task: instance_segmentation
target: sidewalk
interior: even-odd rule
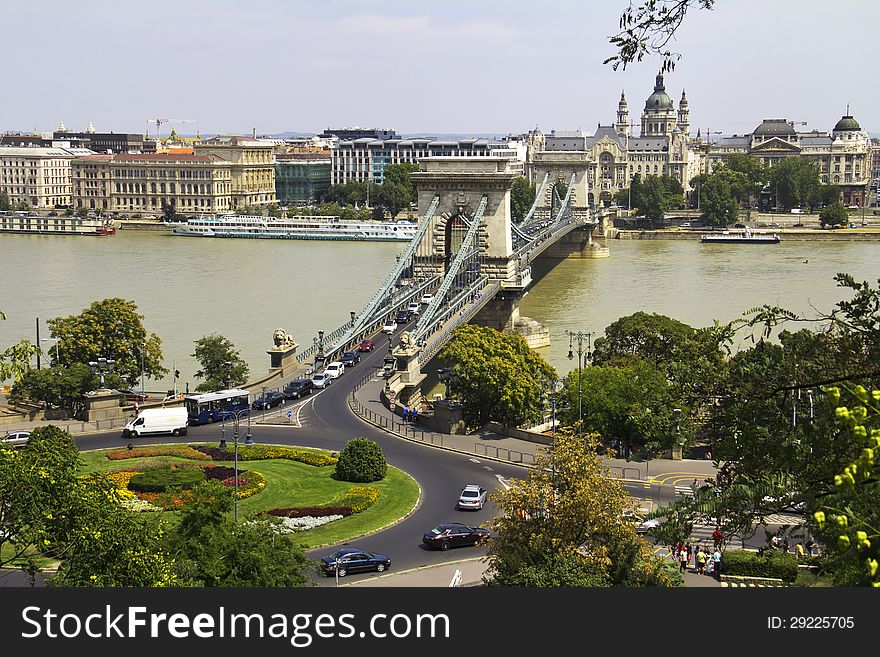
[[[481,431],[471,434],[442,434],[425,429],[417,423],[404,422],[380,401],[385,381],[379,375],[354,392],[353,411],[370,423],[400,437],[485,459],[528,466],[535,462],[536,456],[548,449],[545,445],[503,435],[489,431]],[[714,477],[716,471],[711,461],[656,459],[646,463],[619,459],[605,459],[605,463],[611,468],[614,475],[623,479],[650,484],[671,485],[689,489],[694,480],[701,484],[705,478]]]

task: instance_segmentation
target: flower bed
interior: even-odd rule
[[[107,457],[110,460],[122,460],[126,459],[159,456],[171,456],[189,459],[208,461],[212,459],[209,456],[189,446],[173,445],[167,446],[143,447],[108,452]]]
[[[187,468],[158,467],[146,470],[131,477],[128,484],[129,489],[142,493],[158,493],[163,492],[173,487],[178,487],[187,490],[206,478],[205,472],[199,469]]]
[[[240,446],[238,450],[238,458],[245,461],[258,460],[281,459],[292,460],[319,467],[335,464],[337,459],[324,454],[281,446],[269,445]],[[228,449],[224,450],[218,447],[199,445],[195,445],[191,447],[211,460],[220,461],[228,461],[234,459],[234,452]]]
[[[238,483],[239,487],[238,494],[238,499],[244,499],[254,495],[264,489],[266,485],[266,479],[261,473],[254,471],[245,471],[239,470]],[[225,486],[234,487],[235,485],[234,473],[221,481]]]
[[[280,508],[267,511],[265,514],[283,518],[318,517],[333,515],[339,515],[342,517],[346,517],[352,514],[352,509],[349,507],[301,507],[299,508]]]
[[[372,487],[362,486],[349,488],[342,499],[343,505],[351,507],[353,513],[360,513],[374,504],[380,495],[379,490]]]
[[[326,515],[318,517],[312,516],[282,518],[280,522],[272,526],[276,533],[292,533],[312,529],[343,518],[343,515]]]

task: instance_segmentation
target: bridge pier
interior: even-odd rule
[[[550,345],[549,329],[536,320],[520,315],[519,303],[521,298],[520,294],[506,294],[502,291],[482,308],[474,318],[473,323],[489,327],[508,334],[514,333],[523,336],[531,348],[545,347]]]
[[[560,260],[572,258],[579,259],[604,258],[609,256],[610,252],[607,246],[592,239],[596,225],[587,225],[570,232],[558,240],[537,257]]]
[[[413,342],[409,333],[405,331],[401,336],[401,343],[391,352],[395,359],[395,372],[389,380],[389,387],[395,392],[398,401],[401,405],[412,406],[420,404],[422,397],[421,386],[427,376],[422,373],[418,358],[421,348]]]

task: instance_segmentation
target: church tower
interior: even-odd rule
[[[678,126],[680,130],[686,137],[689,136],[689,114],[688,103],[685,92],[683,89],[679,105],[678,116]]]
[[[629,122],[628,105],[623,91],[622,91],[617,113],[617,122],[615,125],[616,132],[621,136],[627,136],[629,132]]]

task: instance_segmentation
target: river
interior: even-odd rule
[[[8,318],[0,324],[0,350],[22,338],[35,339],[35,318],[40,317],[42,338],[49,337],[46,319],[79,313],[93,301],[116,296],[135,301],[147,329],[162,337],[166,366],[181,369],[180,388],[198,383],[193,374],[199,367],[192,354],[195,339],[214,333],[230,338],[255,374],[266,372],[273,331],[283,327],[304,348],[311,345],[318,328],[330,332],[367,303],[404,247],[402,243],[181,238],[156,232],[126,230],[106,238],[0,234],[3,279],[0,288],[0,308]],[[615,319],[639,310],[665,314],[695,326],[736,319],[748,308],[764,304],[780,305],[796,311],[830,310],[843,295],[832,280],[835,272],[849,272],[859,280],[875,281],[880,275],[880,242],[784,242],[778,245],[702,245],[698,241],[610,240],[611,255],[608,259],[563,261],[547,273],[521,302],[521,313],[548,325],[552,345],[540,351],[562,374],[572,369],[565,330],[600,333]],[[164,390],[173,384],[168,380],[147,383],[147,390]],[[50,351],[55,341],[43,342],[44,352]]]

